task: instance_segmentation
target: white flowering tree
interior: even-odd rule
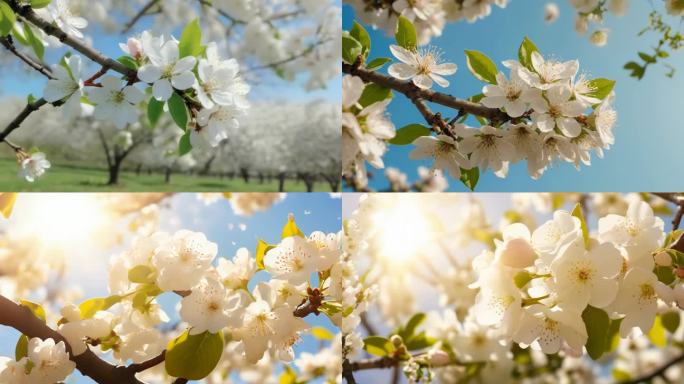
[[[410,382],[618,382],[622,383],[681,382],[684,354],[681,345],[684,329],[681,325],[681,312],[684,307],[684,285],[681,280],[684,245],[680,224],[684,207],[683,193],[629,194],[557,194],[543,193],[488,196],[451,194],[378,194],[345,196],[345,232],[351,261],[364,266],[360,271],[367,289],[383,293],[373,297],[359,320],[359,328],[345,336],[350,348],[345,349],[344,376],[348,382],[399,382],[402,375]]]
[[[312,231],[307,235],[298,227],[292,214],[286,219],[278,243],[270,244],[262,240],[238,249],[235,257],[217,257],[220,250],[204,233],[181,229],[170,235],[157,229],[166,205],[173,198],[165,194],[126,194],[45,197],[4,194],[0,195],[0,211],[4,217],[21,220],[0,236],[0,325],[13,328],[20,333],[14,356],[0,357],[0,383],[49,384],[68,381],[75,369],[96,383],[185,383],[191,380],[223,384],[228,376],[246,383],[271,383],[340,382],[342,366],[339,335],[333,330],[344,326],[349,332],[354,326],[346,319],[358,312],[344,289],[355,277],[352,267],[341,251],[341,234]],[[83,292],[71,291],[62,283],[66,260],[43,240],[26,241],[35,235],[35,225],[53,225],[28,221],[37,213],[18,207],[11,213],[15,200],[23,198],[49,210],[48,217],[68,211],[74,220],[87,219],[79,228],[90,234],[100,231],[103,246],[121,241],[121,231],[133,232],[133,241],[125,241],[123,251],[109,260],[107,278],[97,278],[108,286],[108,296],[81,299]],[[271,193],[245,193],[241,194],[199,194],[197,204],[215,204],[228,199],[234,214],[248,216],[280,203],[284,195]],[[299,353],[292,348],[306,335],[318,338],[318,348]],[[116,220],[127,222],[127,230],[116,224]],[[23,232],[18,228],[32,225],[33,231]],[[175,297],[176,305],[161,304]],[[25,300],[29,296],[43,298],[35,301]]]
[[[19,128],[30,114],[49,103],[64,111],[63,123],[67,124],[78,116],[91,115],[122,130],[133,124],[146,123],[155,136],[166,127],[155,127],[162,116],[168,114],[182,133],[175,144],[176,157],[188,154],[194,147],[197,153],[212,151],[222,140],[245,133],[240,123],[249,109],[248,94],[253,84],[280,78],[300,82],[308,89],[323,88],[338,73],[340,11],[333,1],[157,1],[107,1],[94,4],[79,0],[32,1],[4,0],[0,3],[0,41],[7,53],[48,79],[42,97],[29,96],[25,108],[0,131],[0,140],[13,150],[27,180],[32,181],[51,166],[43,152],[25,150],[22,144],[11,140],[10,135]],[[95,48],[86,29],[90,23],[102,25],[105,31],[129,35],[142,23],[147,28],[120,43],[121,55],[107,57]],[[116,167],[117,157],[114,153],[108,163],[110,171]],[[56,55],[63,55],[52,66],[46,60]],[[125,144],[128,140],[122,134],[116,139]],[[109,156],[112,148],[104,150]]]

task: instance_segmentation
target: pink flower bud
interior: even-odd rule
[[[444,351],[440,350],[433,350],[428,353],[430,364],[433,366],[441,366],[446,365],[450,362],[450,358],[448,354]]]
[[[514,238],[505,242],[500,249],[499,255],[499,259],[502,264],[515,268],[525,268],[533,265],[534,261],[536,258],[536,254],[529,243],[525,240],[521,238]]]
[[[142,46],[140,40],[139,40],[135,38],[129,38],[127,42],[127,46],[129,50],[129,54],[136,59],[140,57],[142,53]]]

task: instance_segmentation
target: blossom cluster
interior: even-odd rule
[[[27,384],[51,384],[64,381],[72,372],[75,368],[76,364],[69,359],[69,354],[66,350],[64,340],[57,343],[52,339],[41,340],[40,338],[32,338],[28,342],[26,355],[17,361],[4,357],[0,357],[0,383]]]
[[[379,318],[393,330],[388,340],[411,351],[408,355],[397,352],[406,376],[421,381],[453,382],[471,379],[487,382],[505,381],[520,375],[534,381],[599,381],[606,376],[606,369],[599,369],[584,354],[597,361],[604,353],[615,358],[612,373],[615,379],[624,380],[650,374],[665,361],[680,353],[678,349],[665,347],[670,337],[675,341],[684,330],[679,324],[684,288],[675,271],[681,260],[679,252],[670,248],[682,231],[666,235],[664,221],[653,213],[667,211],[663,200],[632,193],[626,196],[618,194],[513,194],[512,208],[502,215],[498,228],[491,226],[480,199],[435,195],[407,196],[371,195],[361,198],[345,229],[356,247],[351,250],[353,258],[371,257],[364,281],[378,284],[382,293],[377,299]],[[597,229],[589,231],[578,204],[572,213],[555,208],[580,199],[589,211],[599,215]],[[406,233],[392,235],[398,228],[387,228],[386,220],[396,216],[405,218]],[[473,243],[484,243],[490,247],[474,258],[461,256],[463,250],[470,250]],[[420,345],[403,333],[404,323],[425,334]],[[436,291],[439,295],[438,308],[425,313],[417,312],[435,304],[418,301]],[[677,369],[663,371],[670,380],[681,380],[681,372]],[[421,207],[421,216],[413,216],[405,206],[419,203]],[[537,224],[538,212],[554,213],[551,220]],[[414,224],[422,220],[438,223],[429,228]],[[378,354],[368,346],[376,335],[365,340],[368,353]],[[402,260],[399,255],[408,248],[410,260]],[[535,367],[553,367],[538,372]],[[608,364],[604,358],[595,364]],[[635,364],[641,358],[645,364]]]
[[[465,20],[469,22],[474,22],[490,15],[494,5],[504,9],[510,0],[423,0],[419,1],[399,0],[376,2],[361,0],[344,0],[355,8],[357,17],[365,23],[384,30],[389,34],[394,34],[399,16],[407,17],[416,27],[420,44],[425,44],[433,37],[440,36],[446,22]]]

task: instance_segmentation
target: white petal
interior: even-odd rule
[[[395,57],[404,63],[412,65],[416,65],[415,53],[412,52],[400,46],[396,45],[390,45],[390,50]]]
[[[138,69],[138,78],[144,82],[149,83],[153,83],[160,79],[162,73],[161,69],[151,64],[147,64]]]
[[[407,80],[415,76],[418,72],[416,68],[407,64],[401,63],[396,63],[388,66],[388,72],[391,76],[401,80]]]
[[[433,81],[430,76],[424,75],[417,75],[419,76],[415,76],[412,80],[415,85],[420,88],[425,89],[429,89],[432,87]]]
[[[187,71],[189,72],[185,72],[178,74],[174,74],[171,79],[171,84],[172,82],[174,88],[181,90],[185,90],[191,88],[195,84],[196,80],[194,73]]]
[[[153,84],[153,95],[157,101],[167,101],[172,95],[173,89],[169,81],[165,79],[160,79]]]

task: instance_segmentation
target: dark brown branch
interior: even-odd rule
[[[71,348],[66,340],[56,331],[47,326],[42,320],[38,318],[27,308],[19,305],[1,295],[0,296],[0,324],[11,327],[26,335],[30,338],[39,338],[43,340],[52,339],[57,343],[61,341],[65,343],[67,351],[71,354]],[[76,363],[76,367],[82,374],[91,378],[96,382],[102,384],[142,384],[127,367],[113,365],[101,359],[89,349],[84,353],[77,356],[70,356],[70,359]]]
[[[672,230],[677,230],[681,224],[682,218],[684,215],[684,196],[678,193],[652,193],[652,194],[661,198],[678,206],[678,209],[672,221]]]
[[[149,360],[140,363],[134,364],[129,365],[126,369],[130,372],[135,373],[142,372],[146,370],[154,367],[162,363],[165,359],[165,355],[166,351],[164,351],[157,356]]]
[[[105,56],[96,50],[88,46],[83,42],[67,34],[59,28],[38,16],[29,5],[20,5],[15,1],[10,1],[9,4],[13,11],[45,32],[45,33],[58,39],[63,43],[73,48],[91,60],[99,64],[104,68],[111,69],[131,79],[136,78],[138,72],[127,67],[123,64],[111,58]]]
[[[372,82],[384,87],[392,89],[405,95],[411,100],[415,99],[429,101],[473,115],[482,117],[494,121],[505,121],[510,119],[507,114],[500,110],[486,107],[481,104],[459,99],[448,94],[438,92],[428,89],[422,89],[407,81],[403,81],[377,72],[368,70],[360,67],[344,63],[342,65],[343,73],[356,76],[367,82]]]
[[[7,35],[9,36],[0,38],[0,44],[2,45],[9,51],[32,68],[40,73],[49,79],[55,79],[50,68],[49,68],[38,61],[27,55],[22,52],[18,51],[13,43],[11,36]]]
[[[106,140],[103,132],[102,129],[98,128],[97,131],[106,156],[107,166],[111,167],[113,163],[112,159],[112,155],[110,154],[110,150]]]
[[[378,333],[374,326],[370,322],[368,318],[366,313],[365,312],[360,315],[361,324],[365,329],[368,335],[377,335]]]
[[[0,134],[0,141],[4,141],[8,135],[22,124],[23,122],[30,114],[39,109],[48,102],[42,98],[30,103],[29,102],[26,106],[15,119],[11,121],[8,125]]]
[[[670,360],[660,367],[654,371],[646,375],[630,380],[625,381],[621,381],[620,384],[628,384],[651,383],[652,380],[659,377],[664,378],[665,372],[670,368],[678,364],[684,363],[684,352],[678,356]]]
[[[126,23],[124,28],[122,31],[123,34],[128,33],[137,22],[150,11],[150,9],[156,5],[160,0],[151,0],[128,22]]]

